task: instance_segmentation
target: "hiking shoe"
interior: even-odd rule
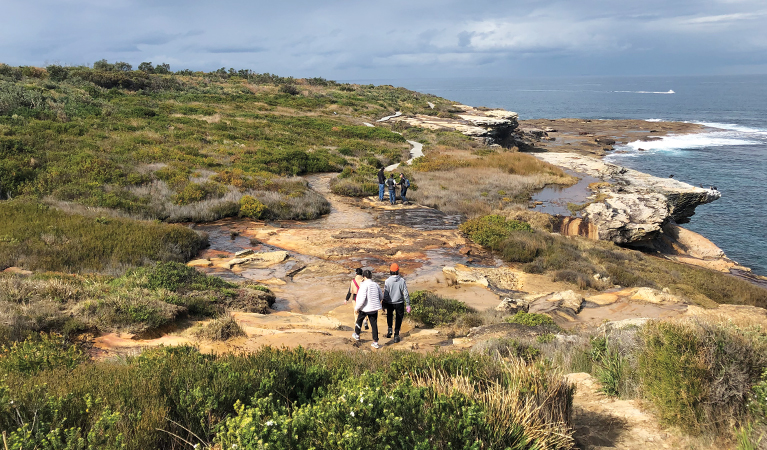
[[[352,337],[355,341],[360,341],[360,335],[356,334],[358,333],[354,333],[353,332]]]
[[[401,341],[401,337],[399,335],[395,335],[393,341],[395,343],[399,343]]]
[[[380,349],[381,347],[378,342],[373,342],[371,345],[371,347],[376,349]]]
[[[393,329],[389,328],[387,334],[384,336],[387,338],[391,338],[392,336],[392,330]]]

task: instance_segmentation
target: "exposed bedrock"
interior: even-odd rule
[[[482,140],[489,145],[494,144],[510,147],[516,142],[515,131],[518,127],[518,113],[497,109],[475,108],[471,106],[456,104],[451,117],[442,117],[423,115],[408,116],[404,115],[390,118],[391,121],[403,122],[411,125],[433,130],[451,130],[460,132],[467,136]]]
[[[598,199],[583,209],[582,216],[591,225],[596,228],[596,237],[622,244],[640,244],[658,237],[665,225],[672,222],[679,224],[688,223],[697,206],[717,200],[722,196],[718,190],[699,188],[671,178],[661,178],[609,163],[587,156],[569,153],[538,153],[537,157],[552,164],[580,173],[586,174],[607,182],[592,186]],[[582,229],[583,225],[579,223],[578,230]]]

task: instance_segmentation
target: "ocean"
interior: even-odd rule
[[[501,108],[518,112],[521,120],[541,118],[636,119],[659,121],[679,121],[699,123],[713,128],[701,134],[668,136],[659,141],[641,142],[642,152],[638,142],[617,149],[625,152],[608,155],[608,161],[661,177],[673,174],[675,179],[705,187],[716,186],[722,193],[722,198],[710,204],[699,206],[690,223],[683,226],[707,237],[723,249],[730,258],[762,275],[767,275],[767,240],[765,233],[767,210],[763,202],[767,192],[767,75],[744,76],[656,77],[597,77],[514,79],[484,78],[353,80],[359,83],[389,84],[436,95],[469,105]]]

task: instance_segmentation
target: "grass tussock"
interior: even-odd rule
[[[702,268],[677,263],[620,247],[610,242],[596,241],[575,237],[564,237],[537,230],[528,231],[499,226],[501,219],[498,215],[469,220],[462,225],[462,230],[473,240],[498,253],[505,261],[521,264],[522,270],[531,273],[550,273],[554,280],[570,282],[582,289],[604,289],[619,285],[625,287],[647,287],[663,289],[704,306],[710,306],[723,303],[767,307],[767,290],[730,275]],[[516,224],[514,220],[505,219],[507,223]]]
[[[201,330],[197,330],[195,334],[197,338],[213,341],[226,341],[233,338],[247,336],[231,314],[226,314],[213,320],[204,326]]]
[[[574,448],[569,421],[573,390],[558,374],[541,365],[509,364],[490,358],[461,353],[423,355],[407,352],[378,352],[371,354],[263,348],[247,355],[204,355],[189,347],[151,349],[121,362],[104,361],[85,364],[75,358],[55,360],[31,370],[0,363],[0,427],[8,432],[6,438],[10,448],[41,448],[60,441],[64,446],[79,442],[99,448],[179,448],[186,442],[204,447],[255,448],[259,442],[280,448],[311,448],[323,441],[322,448],[446,448],[471,446],[480,449]],[[41,352],[32,341],[15,355],[28,356]]]

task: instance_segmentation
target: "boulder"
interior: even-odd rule
[[[454,284],[476,284],[496,290],[505,291],[512,291],[518,287],[518,281],[517,277],[511,269],[503,267],[498,268],[476,267],[468,267],[464,265],[458,264],[453,267],[444,267],[443,272]]]
[[[34,273],[31,271],[27,270],[17,267],[13,266],[7,268],[2,271],[5,273],[10,273],[20,275],[31,275]]]
[[[575,316],[580,312],[583,301],[583,297],[571,290],[544,295],[529,303],[528,312],[533,313],[546,314],[555,317],[560,317],[569,320],[574,320]]]
[[[524,303],[509,297],[505,297],[495,308],[495,310],[504,313],[513,314],[521,310],[525,310],[527,305]]]

